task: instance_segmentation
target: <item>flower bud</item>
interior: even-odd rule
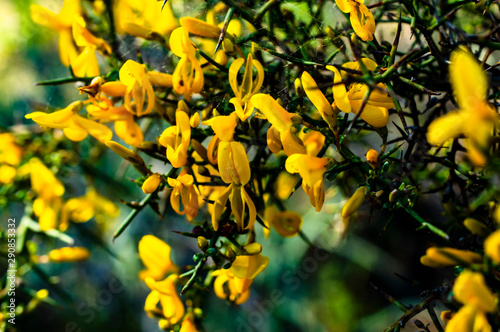
[[[197,35],[202,37],[206,37],[216,39],[218,39],[221,33],[221,28],[215,25],[213,25],[198,19],[190,17],[183,17],[179,20],[182,27],[186,29],[189,33]]]
[[[490,230],[482,223],[472,218],[468,218],[464,220],[464,225],[472,234],[477,235],[484,237],[488,236],[490,234]]]
[[[218,50],[215,56],[214,60],[218,63],[223,66],[226,66],[228,62],[228,59],[226,53],[222,50]]]
[[[356,191],[343,207],[341,213],[341,217],[343,218],[347,218],[349,217],[357,211],[361,206],[365,200],[366,196],[366,187],[361,187],[356,190]]]
[[[457,265],[466,265],[477,264],[482,262],[482,256],[474,252],[446,247],[442,248],[432,247],[426,250],[426,255],[422,256],[420,260],[422,264],[431,267],[435,268],[446,267]]]
[[[199,126],[201,122],[200,116],[198,112],[197,112],[193,114],[190,119],[190,126],[193,128],[195,128]]]
[[[259,243],[255,242],[253,242],[242,247],[242,248],[246,255],[256,255],[262,252],[262,247]]]
[[[373,149],[371,149],[367,152],[366,157],[368,162],[373,169],[377,168],[379,160],[379,155],[377,151]]]
[[[399,190],[395,189],[389,194],[389,201],[392,203],[396,202],[398,193],[398,191]]]
[[[198,245],[199,249],[205,251],[208,246],[208,241],[205,237],[201,236],[200,235],[197,239],[198,241]]]
[[[151,84],[155,86],[162,87],[171,87],[173,86],[172,75],[170,74],[153,71],[147,71],[147,76]]]
[[[123,158],[131,163],[137,170],[143,174],[150,174],[151,172],[147,168],[143,159],[135,152],[114,141],[106,141],[105,144],[114,152],[119,155]]]
[[[142,189],[145,194],[150,194],[156,191],[161,182],[161,177],[158,173],[154,173],[145,180],[142,186]]]
[[[86,260],[90,257],[90,252],[87,248],[81,247],[62,247],[64,248],[55,249],[50,252],[48,256],[50,261],[55,263],[72,262],[77,262],[81,261]]]
[[[111,81],[113,82],[108,82],[101,85],[101,91],[108,96],[113,97],[117,97],[124,96],[126,93],[127,86],[122,83],[118,81]]]

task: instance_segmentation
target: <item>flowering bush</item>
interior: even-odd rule
[[[379,1],[368,6],[363,1],[349,0],[295,2],[265,1],[206,1],[187,11],[188,2],[144,0],[65,0],[59,14],[35,3],[29,8],[33,22],[58,34],[60,63],[69,70],[67,76],[37,82],[40,86],[70,84],[80,95],[60,109],[35,107],[25,116],[24,127],[3,128],[0,137],[0,205],[7,211],[23,210],[14,227],[6,226],[1,235],[5,264],[18,278],[11,284],[8,273],[3,293],[0,319],[2,330],[14,330],[16,315],[20,319],[48,305],[53,311],[70,297],[72,289],[57,287],[57,269],[44,267],[62,263],[74,263],[92,259],[98,246],[117,256],[138,252],[133,259],[146,267],[132,278],[149,292],[140,298],[145,314],[163,330],[184,332],[204,330],[204,322],[217,313],[213,297],[236,306],[251,302],[274,303],[260,315],[269,316],[281,299],[252,294],[253,284],[271,270],[288,273],[279,259],[299,252],[268,245],[272,239],[285,244],[297,236],[315,256],[314,265],[335,263],[315,257],[321,252],[331,254],[371,226],[382,243],[398,236],[419,240],[409,250],[421,260],[404,262],[411,269],[426,271],[434,282],[421,287],[421,301],[407,306],[386,291],[383,282],[371,281],[375,294],[403,311],[402,316],[383,321],[388,332],[414,327],[424,331],[494,331],[500,327],[497,295],[500,290],[500,228],[498,135],[498,71],[493,59],[500,48],[497,31],[498,4],[492,2],[444,1]],[[231,330],[270,330],[255,322],[229,326]],[[322,322],[325,330],[351,330],[356,324]],[[36,289],[30,276],[34,272],[47,282],[47,289]],[[328,222],[321,235],[307,230],[324,221]],[[416,287],[419,277],[401,274],[401,279]],[[454,276],[435,272],[426,267],[452,269]],[[140,219],[148,205],[156,216]],[[175,231],[175,240],[164,236],[160,230]],[[180,230],[171,221],[178,219],[186,221]],[[195,250],[192,260],[178,257]],[[373,217],[376,227],[360,222]],[[160,227],[154,227],[144,219],[158,220]],[[211,327],[221,331],[226,322],[220,322]],[[140,228],[141,237],[126,236]],[[400,225],[410,225],[413,231],[402,230]],[[427,312],[428,320],[414,317]],[[401,269],[388,265],[391,274]],[[285,286],[291,286],[290,278],[284,277]],[[364,287],[368,280],[356,280]],[[321,287],[334,287],[327,281]]]

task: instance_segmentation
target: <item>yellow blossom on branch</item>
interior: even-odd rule
[[[51,251],[48,255],[49,261],[56,263],[60,263],[75,262],[87,260],[90,256],[90,252],[87,248],[81,247],[62,247],[64,248],[55,249]]]
[[[500,230],[497,230],[486,238],[484,242],[484,246],[485,254],[496,264],[500,264]]]
[[[23,152],[22,148],[17,144],[15,142],[15,138],[13,134],[9,133],[0,133],[0,164],[7,164],[12,166],[16,166],[20,164]]]
[[[145,194],[150,194],[156,191],[161,182],[161,175],[157,173],[155,173],[151,175],[143,182],[142,189]]]
[[[25,115],[25,118],[31,119],[44,128],[50,128],[63,129],[63,132],[67,138],[73,141],[81,141],[86,138],[89,134],[102,143],[111,139],[113,135],[112,131],[106,126],[89,119],[84,118],[78,115],[79,110],[83,107],[83,103],[79,101],[72,103],[64,109],[51,113],[35,112]]]
[[[184,97],[187,101],[191,100],[193,94],[201,92],[204,84],[204,77],[202,69],[196,57],[196,52],[189,37],[188,32],[185,28],[181,27],[173,31],[170,37],[169,44],[172,51],[175,55],[181,58],[176,67],[173,74],[173,87],[176,93],[184,95]]]
[[[254,60],[251,53],[247,56],[245,69],[241,86],[238,85],[237,77],[239,70],[245,62],[244,58],[239,58],[233,61],[229,69],[229,81],[235,96],[229,100],[235,106],[236,113],[241,120],[244,121],[252,114],[254,108],[251,102],[251,97],[258,92],[262,85],[264,80],[264,69],[258,60]],[[253,68],[255,67],[257,71],[257,75],[254,80],[253,73]]]
[[[184,171],[175,179],[168,178],[168,183],[173,189],[170,195],[170,201],[172,209],[179,215],[186,215],[187,220],[191,221],[197,216],[199,208],[198,194],[195,188],[194,184],[194,180],[193,176]],[[181,210],[181,203],[182,201],[183,210]]]
[[[52,29],[59,33],[59,52],[61,63],[65,66],[69,66],[71,60],[77,57],[78,51],[74,43],[72,33],[72,26],[73,20],[76,16],[80,16],[82,12],[81,4],[80,0],[64,0],[63,6],[58,15],[49,10],[41,6],[34,4],[32,4],[30,8],[31,12],[31,16],[34,22]]]
[[[427,134],[428,143],[435,145],[443,145],[448,139],[458,137],[463,134],[466,137],[465,144],[469,158],[475,166],[483,166],[487,163],[486,153],[493,130],[498,122],[498,114],[494,109],[487,101],[488,81],[486,75],[477,61],[471,53],[465,49],[459,48],[452,53],[450,60],[451,62],[449,69],[451,82],[455,98],[460,109],[448,113],[432,122],[429,126]]]
[[[353,29],[356,34],[364,41],[373,41],[373,35],[375,32],[375,20],[373,15],[364,3],[364,0],[335,0],[336,4],[342,12],[350,14],[350,21]]]
[[[147,70],[145,66],[129,59],[122,67],[119,73],[120,81],[127,87],[125,95],[124,103],[128,111],[139,116],[150,113],[153,109],[155,104],[155,96],[153,88],[147,76]],[[147,106],[144,110],[144,105],[147,99]]]
[[[272,97],[266,94],[257,94],[252,97],[251,102],[267,119],[272,126],[270,130],[276,130],[279,134],[280,139],[283,149],[288,156],[298,153],[299,155],[307,152],[301,140],[297,136],[295,129],[293,128],[294,120],[294,115],[288,112]],[[269,132],[268,134],[268,143],[269,141]]]
[[[62,201],[62,196],[65,191],[64,185],[56,177],[53,172],[49,169],[37,158],[31,158],[29,162],[30,170],[31,188],[37,197],[33,203],[33,210],[35,214],[39,219],[40,230],[56,229],[60,220],[60,214],[63,202]]]
[[[160,144],[167,148],[166,154],[173,167],[179,168],[185,165],[187,161],[187,153],[191,138],[191,129],[189,121],[189,117],[182,109],[178,108],[176,111],[176,126],[171,126],[164,130],[159,139]]]
[[[303,178],[302,186],[305,193],[309,195],[311,205],[314,206],[317,212],[321,211],[324,202],[325,196],[323,176],[329,166],[333,161],[329,158],[322,158],[311,156],[304,154],[293,154],[287,158],[285,165],[286,170],[291,174],[298,173]]]
[[[97,222],[102,223],[108,217],[117,217],[119,213],[119,208],[112,201],[101,195],[92,187],[84,196],[69,199],[64,205],[64,210],[68,215],[69,219],[75,222],[80,223],[87,222],[93,217],[95,217]]]
[[[151,278],[154,280],[159,280],[165,277],[166,273],[175,273],[179,268],[171,261],[171,247],[163,241],[152,235],[145,235],[139,242],[138,249],[140,257],[147,269],[139,272],[139,278],[143,280],[147,278]]]
[[[360,83],[352,83],[347,87],[342,83],[342,79],[347,77],[352,74],[340,73],[338,69],[333,66],[327,66],[327,69],[334,73],[334,85],[332,88],[334,99],[332,106],[336,107],[346,113],[352,112],[356,114],[361,110],[362,103],[368,89],[367,85]],[[385,91],[386,89],[384,83],[379,83],[376,88],[372,90],[360,116],[366,122],[376,128],[383,127],[387,125],[389,117],[388,109],[395,107],[391,97]],[[366,58],[360,59],[369,71],[375,71],[377,64],[373,60]],[[360,71],[360,64],[356,61],[343,64],[343,67],[350,69]]]
[[[300,230],[302,226],[303,220],[300,214],[293,211],[276,211],[276,207],[272,206],[271,207],[267,207],[264,213],[264,218],[267,224],[269,224],[279,234],[284,237],[292,237],[297,235]]]
[[[145,303],[144,310],[150,317],[163,316],[166,321],[165,327],[177,324],[181,321],[185,313],[185,308],[177,292],[175,285],[178,279],[177,274],[172,274],[162,281],[155,281],[154,279],[149,277],[145,279],[146,285],[151,289],[151,293],[147,297]],[[161,308],[157,308],[159,304]]]
[[[448,323],[445,332],[466,331],[491,332],[492,329],[487,319],[485,314],[494,312],[497,306],[496,304],[497,300],[496,296],[489,290],[481,273],[464,270],[456,280],[453,289],[453,295],[456,300],[464,305],[451,319]]]
[[[156,40],[158,36],[165,37],[179,25],[177,20],[174,16],[169,2],[162,7],[162,3],[155,0],[142,0],[138,1],[132,0],[122,0],[113,2],[114,6],[113,11],[115,15],[115,19],[118,33],[127,33],[134,36],[152,40]]]
[[[441,248],[432,247],[426,250],[426,255],[421,257],[420,261],[424,265],[435,268],[445,267],[457,265],[463,265],[480,264],[483,260],[481,255],[474,252],[446,247]]]

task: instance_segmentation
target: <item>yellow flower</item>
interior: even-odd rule
[[[161,182],[161,175],[157,173],[155,173],[151,175],[143,182],[142,189],[145,194],[150,194],[156,191]]]
[[[218,154],[218,163],[220,176],[225,183],[233,183],[238,186],[244,186],[249,182],[251,175],[250,168],[247,155],[244,147],[241,143],[232,141],[230,142],[226,141],[222,141],[219,143]]]
[[[478,332],[492,332],[492,329],[488,321],[486,316],[483,312],[479,311],[473,306],[469,305],[465,305],[454,315],[448,323],[445,328],[445,332],[471,332],[469,331]]]
[[[364,4],[364,0],[335,0],[336,3],[340,10],[345,13],[350,13],[350,21],[353,29],[356,34],[364,41],[369,41],[373,40],[373,35],[375,32],[375,20],[373,15],[368,8]]]
[[[238,291],[242,293],[249,289],[252,283],[254,278],[265,270],[269,263],[269,258],[261,254],[256,255],[244,256],[237,256],[232,264],[230,269],[233,274],[236,278],[241,280],[236,285]]]
[[[210,38],[201,40],[200,47],[208,53],[214,53],[217,43],[222,31],[221,27],[222,23],[218,25],[215,18],[214,9],[208,10],[206,14],[206,22],[196,18],[190,17],[186,17],[180,18],[180,25],[190,33],[198,36]],[[227,56],[225,52],[234,52],[234,43],[235,39],[233,35],[239,35],[241,31],[241,24],[238,20],[233,18],[227,27],[225,37],[222,42],[222,49],[219,49],[215,54],[213,59],[218,63],[224,66],[227,64]],[[202,65],[206,63],[206,59],[200,59]],[[211,65],[207,68],[216,68]]]
[[[358,210],[364,202],[365,201],[367,188],[365,187],[359,187],[355,192],[351,198],[346,202],[342,209],[341,213],[341,217],[345,219],[346,218],[348,218]]]
[[[227,188],[220,193],[214,204],[214,210],[212,214],[212,223],[215,230],[218,230],[219,220],[229,198],[231,205],[232,212],[235,217],[238,231],[251,228],[255,222],[256,218],[256,209],[254,204],[244,187],[250,180],[251,176],[249,161],[244,146],[238,142],[232,141],[235,125],[236,127],[236,117],[233,115],[225,117],[221,116],[215,118],[211,123],[214,130],[217,134],[215,137],[223,136],[218,144],[217,154],[219,171],[221,178],[225,183],[230,184]],[[244,213],[248,204],[249,216],[248,226],[244,227]]]
[[[191,17],[184,17],[179,20],[182,27],[186,29],[190,33],[203,37],[206,37],[215,39],[219,38],[222,30],[218,26],[198,19]]]
[[[301,215],[295,212],[291,211],[280,211],[278,212],[274,206],[266,207],[264,214],[264,218],[266,222],[275,229],[277,233],[284,237],[292,237],[297,235],[300,230],[302,226],[303,221]]]
[[[87,260],[90,256],[90,251],[83,247],[62,247],[64,248],[55,249],[49,252],[48,258],[51,262],[60,263],[73,262],[77,262]]]
[[[111,130],[104,125],[82,117],[78,115],[79,110],[83,107],[83,103],[80,101],[71,103],[68,107],[52,113],[34,112],[26,115],[24,118],[31,119],[41,126],[41,127],[63,129],[63,132],[67,138],[73,141],[80,141],[86,138],[88,133],[102,143],[112,138],[113,134]]]
[[[114,152],[123,158],[128,161],[142,173],[143,173],[143,170],[147,169],[147,168],[144,161],[140,155],[136,152],[129,149],[125,147],[120,144],[113,141],[106,141],[105,143],[107,147],[108,147]]]
[[[2,133],[0,136],[0,164],[7,164],[12,166],[16,166],[20,164],[23,152],[21,147],[15,143],[15,137],[10,133]]]
[[[232,113],[228,116],[217,116],[207,121],[204,121],[203,124],[210,125],[212,128],[216,136],[222,141],[228,142],[233,141],[234,132],[237,125],[237,119],[236,114]]]
[[[198,331],[194,322],[194,318],[192,314],[188,313],[184,318],[182,322],[181,328],[180,328],[179,332],[196,332]]]
[[[118,120],[114,122],[114,126],[115,132],[124,142],[135,147],[142,143],[144,139],[143,133],[140,127],[134,119],[133,115],[129,114],[124,120]]]
[[[223,269],[213,272],[212,274],[217,277],[214,282],[214,291],[217,296],[222,299],[227,299],[232,302],[238,305],[243,303],[247,301],[250,296],[250,288],[245,289],[243,292],[238,291],[243,288],[240,286],[242,283],[241,279],[235,277],[231,270],[227,269]]]
[[[33,4],[30,6],[31,16],[34,22],[52,29],[59,33],[59,52],[61,63],[65,66],[69,66],[71,60],[77,58],[78,52],[72,37],[72,24],[75,17],[81,15],[82,11],[80,0],[64,0],[63,6],[58,15],[49,10],[41,6]]]
[[[464,220],[464,225],[471,233],[479,236],[484,237],[488,236],[491,232],[488,227],[484,224],[472,218],[468,218]]]
[[[478,309],[479,311],[491,313],[495,311],[496,307],[496,298],[487,287],[483,276],[481,273],[464,270],[456,280],[453,289],[453,295],[456,300],[461,303],[472,306]]]
[[[232,264],[231,268],[227,270],[223,269],[214,272],[213,275],[217,277],[214,283],[214,291],[219,298],[224,299],[228,299],[236,304],[241,304],[248,300],[250,293],[250,287],[254,278],[266,268],[269,262],[268,258],[260,254],[256,255],[248,256],[238,256]]]
[[[89,96],[93,104],[87,106],[87,113],[94,119],[104,122],[114,122],[115,133],[129,145],[136,146],[143,142],[144,136],[140,127],[136,122],[133,114],[128,111],[126,106],[114,106],[113,101],[102,95],[96,94],[95,97]],[[96,90],[113,96],[125,96],[127,87],[119,81],[115,82],[108,82],[104,84]],[[153,72],[148,72],[148,78],[150,78],[149,74]],[[150,79],[151,83],[154,84]]]
[[[312,156],[317,156],[323,147],[325,142],[325,136],[318,131],[312,130],[311,130],[306,133],[302,132],[301,132],[299,136],[303,143],[306,148],[306,154]]]
[[[7,184],[11,183],[16,175],[16,168],[13,167],[8,165],[0,165],[0,183]]]
[[[331,162],[331,158],[320,158],[303,154],[293,154],[287,158],[285,165],[287,171],[292,174],[299,173],[303,180],[302,187],[305,193],[309,195],[311,204],[316,210],[318,213],[322,208],[325,197],[323,176],[328,167]]]
[[[114,7],[115,20],[118,34],[125,32],[131,35],[147,39],[155,40],[157,36],[165,37],[178,26],[178,21],[174,16],[169,2],[167,2],[162,11],[162,2],[154,0],[143,0],[139,1],[133,0],[122,0],[113,2]]]
[[[220,193],[214,204],[214,210],[212,214],[212,222],[214,230],[218,230],[220,216],[221,216],[228,200],[230,200],[232,212],[236,220],[237,228],[240,232],[246,229],[251,229],[255,223],[257,214],[255,206],[251,198],[242,185],[238,185],[231,183],[225,190]],[[248,205],[249,217],[247,227],[244,227],[244,213]]]
[[[32,158],[29,162],[30,169],[31,187],[33,191],[37,196],[33,203],[33,210],[35,214],[39,219],[40,229],[44,231],[49,229],[53,229],[57,226],[62,205],[62,200],[61,198],[65,191],[63,184],[55,177],[54,173],[50,170],[37,158]]]
[[[337,123],[336,115],[332,107],[324,95],[321,91],[312,77],[308,72],[304,71],[301,76],[301,81],[303,89],[307,96],[313,104],[317,109],[324,120],[330,127],[334,132],[336,131]]]
[[[155,104],[155,96],[153,88],[148,78],[146,66],[131,60],[127,60],[120,70],[119,73],[120,81],[127,87],[124,102],[128,111],[139,116],[150,113],[153,109]],[[147,97],[147,106],[144,110],[144,104],[146,101]],[[133,99],[134,103],[131,103]]]
[[[82,16],[78,16],[73,20],[72,27],[73,37],[75,42],[78,46],[83,47],[90,45],[95,46],[100,53],[104,55],[109,55],[112,51],[110,47],[105,40],[96,37],[86,29],[86,22]]]
[[[192,175],[187,174],[184,170],[176,179],[168,178],[168,183],[173,189],[170,195],[170,200],[171,206],[176,213],[180,215],[184,215],[185,214],[188,220],[191,221],[197,216],[199,208],[198,194],[197,193],[194,184],[194,179]],[[180,205],[181,201],[184,209],[181,211]]]
[[[289,198],[294,191],[296,185],[300,179],[298,175],[292,175],[286,171],[282,171],[278,176],[275,183],[275,194],[277,198],[281,200],[285,200]]]
[[[182,109],[177,109],[176,114],[176,126],[171,126],[164,130],[159,139],[159,143],[163,146],[167,148],[166,155],[174,168],[179,168],[185,165],[187,161],[187,152],[189,147],[191,136],[191,129],[189,121],[189,117]]]
[[[96,47],[92,45],[88,45],[84,47],[83,51],[74,58],[70,59],[70,64],[74,75],[78,77],[88,77],[99,76],[100,72],[97,60],[95,53]]]
[[[467,137],[465,144],[470,159],[475,166],[484,166],[486,163],[486,152],[493,129],[498,121],[498,114],[487,101],[488,80],[486,75],[477,61],[471,53],[464,49],[458,48],[452,54],[450,59],[451,63],[449,68],[451,84],[459,109],[448,113],[432,122],[428,129],[427,138],[429,143],[435,145],[443,145],[448,139],[462,135]]]
[[[495,232],[488,236],[484,242],[484,249],[487,256],[496,264],[500,264],[500,230],[495,231]]]
[[[431,267],[436,268],[446,267],[458,265],[466,265],[479,264],[483,261],[482,256],[474,252],[463,250],[456,249],[448,247],[440,248],[432,247],[426,250],[426,255],[420,258],[421,264]]]
[[[230,99],[230,103],[234,105],[238,117],[243,121],[247,119],[252,113],[254,108],[251,102],[251,97],[258,92],[264,81],[264,69],[258,60],[253,60],[252,54],[250,52],[247,58],[245,69],[241,86],[238,85],[237,77],[239,70],[245,62],[244,58],[239,58],[233,61],[229,69],[229,81],[232,89],[236,97]],[[258,73],[254,81],[253,69],[255,67]]]
[[[118,216],[119,212],[118,206],[106,198],[99,194],[97,192],[93,187],[83,196],[69,199],[64,205],[64,210],[72,221],[79,223],[88,222],[93,216],[99,224],[103,222],[109,217],[113,218]]]
[[[370,149],[366,154],[366,156],[367,160],[371,167],[375,169],[377,167],[379,160],[379,155],[377,151],[373,149]]]
[[[196,57],[196,52],[188,35],[188,32],[185,28],[181,27],[174,30],[171,35],[169,42],[172,52],[176,55],[181,58],[179,61],[173,74],[173,88],[178,95],[183,94],[185,99],[190,102],[193,94],[201,92],[204,84],[204,77],[202,69]]]
[[[100,53],[106,55],[111,54],[111,48],[103,39],[95,37],[86,28],[86,24],[84,18],[81,16],[75,16],[72,25],[72,33],[73,39],[76,45],[83,49],[79,54],[70,58],[70,62],[71,68],[75,76],[80,77],[89,76],[87,77],[98,76],[100,72],[95,52],[98,50]]]
[[[349,77],[343,71],[342,75],[333,65],[326,68],[334,73],[334,85],[332,88],[334,99],[334,106],[346,113],[352,112],[358,114],[364,97],[368,89],[367,85],[360,83],[354,83],[350,84],[347,91],[345,85],[341,83],[343,78]],[[383,83],[380,83],[376,86],[380,89],[374,89],[371,93],[360,116],[359,117],[375,128],[383,127],[387,125],[389,116],[388,109],[395,108],[391,97],[381,90],[387,89]],[[377,65],[373,60],[366,58],[361,59],[368,70],[373,71],[376,69]],[[359,63],[356,61],[343,64],[343,67],[359,71],[360,69]]]
[[[293,121],[294,115],[288,112],[272,97],[266,94],[255,94],[251,99],[251,104],[262,112],[272,126],[270,130],[275,130],[279,132],[283,149],[288,156],[295,154],[303,154],[307,152],[301,140],[297,136],[293,126]],[[276,150],[270,146],[271,151]],[[274,139],[270,139],[271,143]]]
[[[181,321],[185,313],[184,305],[179,297],[179,296],[175,287],[175,283],[178,279],[177,274],[172,274],[162,281],[156,281],[152,278],[145,278],[146,285],[151,289],[151,293],[146,298],[144,309],[148,316],[152,318],[160,315],[166,318],[169,325],[175,325]],[[161,304],[161,310],[158,309],[158,304]]]
[[[171,260],[171,247],[160,239],[152,235],[145,235],[139,242],[138,249],[140,257],[147,269],[139,272],[139,279],[144,280],[147,278],[151,278],[154,280],[159,280],[165,277],[166,273],[175,272],[179,269]]]

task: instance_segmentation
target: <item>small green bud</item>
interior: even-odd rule
[[[193,261],[197,263],[198,262],[202,259],[204,258],[204,254],[202,253],[196,253],[193,257]]]
[[[209,256],[215,256],[217,253],[218,252],[216,248],[209,248],[206,250],[206,254]]]

